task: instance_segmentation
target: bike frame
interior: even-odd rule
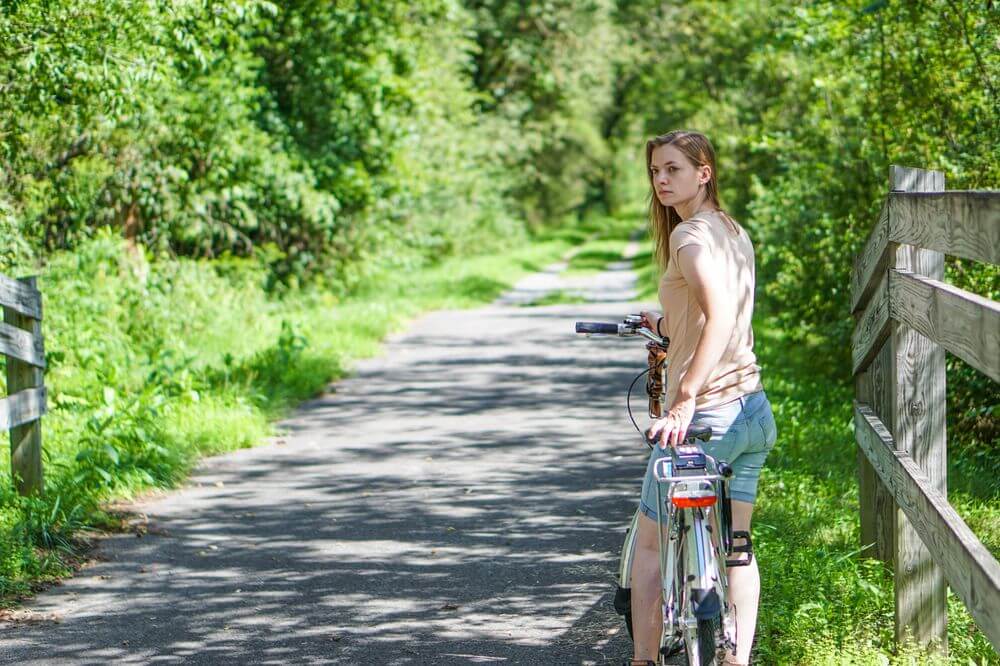
[[[673,474],[674,455],[658,460],[654,469],[656,478],[657,516],[660,527],[658,539],[663,607],[663,630],[660,643],[661,655],[670,652],[679,640],[684,642],[690,663],[701,664],[697,634],[698,619],[693,598],[711,599],[713,591],[718,603],[716,613],[721,616],[723,647],[734,649],[736,638],[728,600],[728,583],[725,566],[719,564],[725,561],[723,547],[716,535],[722,535],[727,527],[722,520],[721,502],[725,496],[720,486],[728,481],[721,474]],[[711,489],[715,493],[716,503],[711,507],[680,508],[673,505],[673,498],[678,490],[691,488],[691,484]],[[706,467],[716,467],[714,458],[701,452],[706,461]],[[666,495],[661,490],[664,483],[667,487]]]
[[[663,604],[663,629],[660,642],[661,665],[679,642],[683,642],[690,664],[702,664],[698,634],[718,620],[721,631],[721,647],[734,652],[736,645],[736,626],[734,609],[728,599],[727,558],[732,547],[731,527],[728,523],[728,478],[731,474],[731,467],[723,476],[718,462],[697,446],[689,446],[697,440],[693,437],[685,439],[685,446],[671,449],[671,455],[658,460],[655,468],[659,558]],[[643,327],[641,315],[629,315],[619,324],[592,322],[576,322],[577,333],[630,337],[641,336],[666,348],[670,341]],[[619,591],[631,588],[631,569],[640,510],[636,510],[632,520],[621,555],[619,574]],[[708,500],[708,491],[714,492],[714,503],[689,502],[689,507],[677,507],[674,502],[679,493]],[[688,452],[688,462],[692,454],[699,464],[687,464],[674,468],[674,462],[680,460],[678,449]],[[666,386],[667,363],[662,366],[662,384]],[[664,408],[664,395],[660,395],[660,414]],[[712,622],[699,628],[699,620]],[[627,606],[627,594],[621,602]],[[616,593],[616,609],[620,602]]]

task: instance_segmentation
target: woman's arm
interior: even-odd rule
[[[676,399],[694,399],[718,364],[724,352],[736,322],[736,301],[725,294],[723,281],[709,251],[699,245],[687,245],[678,252],[678,266],[694,296],[705,316],[705,324],[697,345],[690,365],[680,381]]]
[[[663,327],[665,317],[662,315],[654,311],[641,311],[641,316],[643,317],[645,326],[658,335],[664,338],[666,331]]]
[[[649,436],[654,438],[658,432],[662,446],[674,446],[682,442],[693,417],[696,396],[721,358],[736,321],[736,304],[734,299],[727,297],[721,277],[709,250],[699,245],[688,245],[680,248],[677,255],[678,267],[705,316],[705,325],[697,343],[691,363],[680,381],[677,392],[666,416],[656,421],[650,429]]]

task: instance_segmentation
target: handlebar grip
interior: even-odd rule
[[[717,466],[719,474],[725,478],[731,478],[735,472],[732,467],[727,461],[719,461]]]
[[[618,324],[599,322],[576,322],[576,333],[602,334],[617,335],[619,332]]]

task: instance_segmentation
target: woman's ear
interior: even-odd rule
[[[711,166],[707,165],[702,165],[699,170],[699,181],[701,185],[706,185],[710,182],[711,178]]]

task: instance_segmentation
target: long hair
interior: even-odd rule
[[[712,203],[730,222],[737,234],[739,228],[733,219],[722,209],[718,192],[717,175],[715,152],[708,138],[702,133],[685,130],[675,130],[646,141],[646,170],[650,185],[649,218],[651,236],[654,242],[657,261],[662,270],[666,270],[669,262],[669,237],[674,228],[683,221],[674,208],[661,204],[656,195],[651,170],[652,154],[655,148],[665,145],[673,145],[696,167],[708,165],[711,169],[710,179],[706,184],[706,200]]]

